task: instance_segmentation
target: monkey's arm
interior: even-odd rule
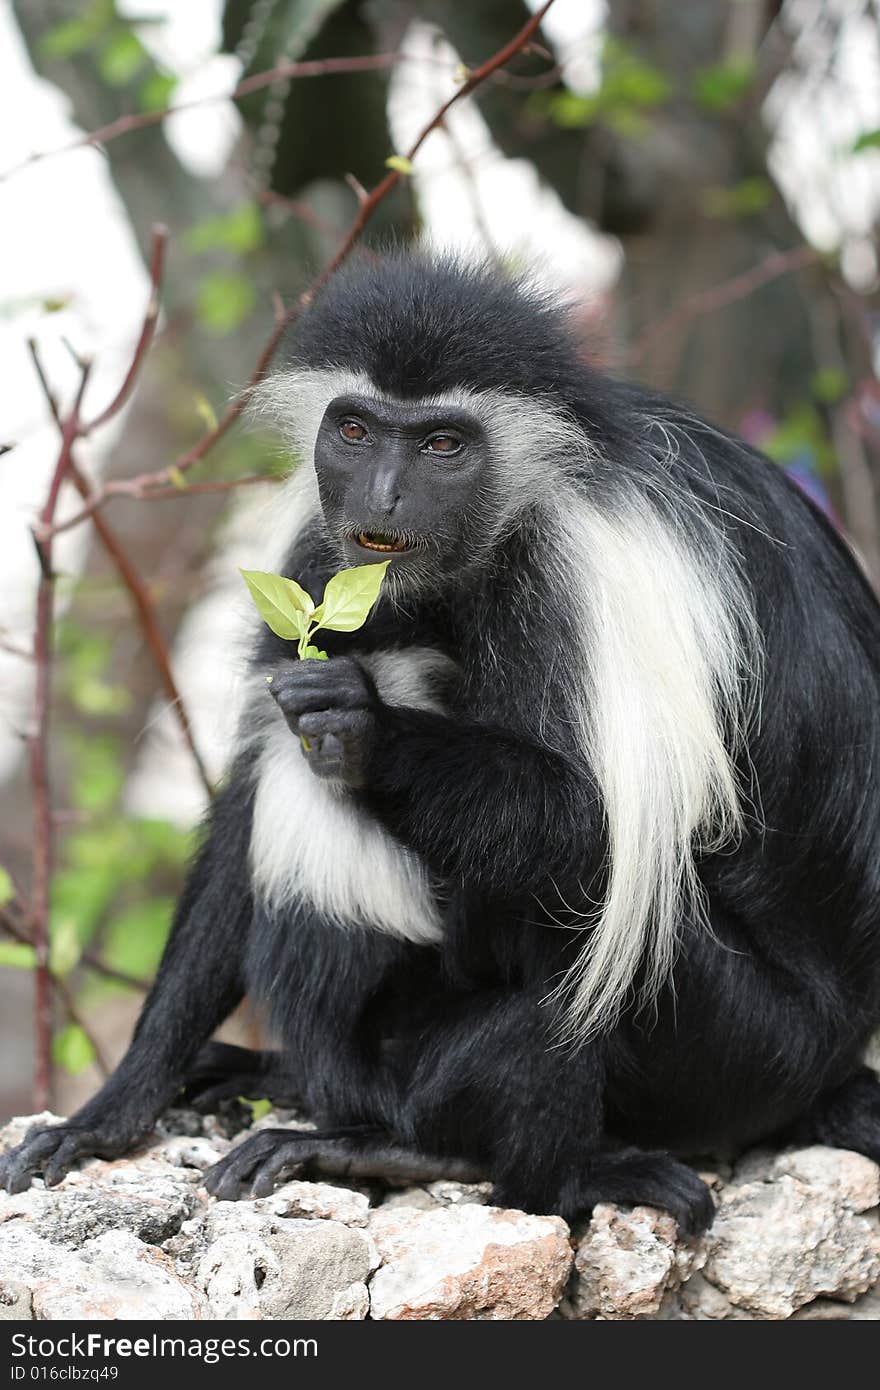
[[[357,789],[370,809],[393,834],[419,852],[436,871],[497,892],[533,891],[544,881],[564,889],[589,876],[590,861],[601,859],[602,812],[595,784],[584,768],[532,740],[498,727],[385,704],[356,659],[336,657],[327,662],[288,663],[274,674],[270,690],[292,729],[307,741],[306,756],[316,776],[341,778]]]
[[[371,743],[366,762],[365,800],[391,832],[412,846],[439,872],[498,892],[532,891],[543,882],[554,882],[562,889],[583,874],[601,824],[595,791],[558,756],[536,744],[490,725],[462,723],[431,713],[386,706],[379,720],[378,736]]]
[[[251,913],[247,860],[250,828],[249,780],[239,771],[212,807],[209,834],[194,864],[182,896],[155,983],[147,997],[132,1042],[118,1068],[94,1098],[62,1125],[33,1129],[23,1142],[0,1159],[0,1185],[12,1192],[22,1191],[41,1172],[48,1186],[59,1182],[80,1157],[117,1157],[143,1138],[175,1097],[199,1048],[243,995],[242,966]]]

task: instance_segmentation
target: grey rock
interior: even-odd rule
[[[429,1184],[426,1189],[429,1195],[442,1206],[452,1206],[466,1204],[475,1204],[488,1205],[493,1185],[489,1182],[471,1183],[440,1180]]]
[[[0,1274],[0,1320],[27,1320],[33,1318],[33,1301],[30,1288],[25,1284]]]
[[[816,1145],[805,1148],[784,1150],[780,1152],[753,1151],[736,1166],[734,1181],[737,1185],[759,1181],[772,1181],[785,1175],[796,1178],[813,1190],[822,1192],[849,1211],[864,1212],[880,1204],[880,1167],[868,1158],[851,1151]]]
[[[354,1283],[346,1289],[335,1295],[329,1312],[324,1315],[324,1320],[363,1320],[368,1316],[370,1307],[370,1297],[367,1285],[362,1283]]]
[[[354,1284],[364,1284],[379,1261],[373,1244],[365,1232],[333,1220],[290,1217],[271,1210],[272,1198],[257,1201],[213,1204],[199,1221],[191,1222],[184,1233],[202,1247],[195,1269],[196,1284],[206,1294],[211,1317],[238,1320],[245,1318],[322,1318],[333,1315],[334,1301]]]
[[[112,1162],[93,1160],[70,1173],[55,1189],[36,1184],[23,1193],[0,1200],[0,1224],[26,1222],[38,1234],[63,1246],[76,1247],[107,1231],[125,1230],[149,1243],[158,1244],[174,1234],[196,1207],[195,1173],[171,1165],[152,1155]]]
[[[724,1191],[716,1221],[706,1240],[705,1277],[726,1294],[731,1303],[770,1319],[787,1318],[800,1307],[823,1295],[851,1301],[868,1290],[880,1275],[880,1233],[876,1221],[854,1214],[828,1185],[814,1186],[784,1173],[772,1181],[747,1183]]]
[[[427,1189],[420,1187],[393,1190],[386,1194],[381,1204],[383,1209],[409,1208],[420,1210],[432,1210],[441,1204],[431,1195]]]
[[[11,1278],[30,1291],[34,1318],[50,1320],[101,1320],[134,1319],[188,1320],[202,1316],[204,1301],[197,1292],[178,1278],[169,1257],[125,1231],[107,1232],[97,1238],[86,1241],[79,1251],[68,1251],[52,1243],[22,1223],[12,1221],[0,1229],[0,1262],[5,1278]]]
[[[546,1319],[557,1305],[570,1271],[573,1257],[567,1225],[560,1218],[535,1216],[468,1203],[425,1211],[410,1208],[382,1206],[371,1218],[370,1227],[383,1262],[370,1283],[371,1315],[374,1319],[397,1320],[428,1319]]]
[[[679,1287],[704,1262],[705,1254],[700,1245],[678,1241],[676,1223],[669,1215],[641,1205],[625,1212],[612,1205],[600,1204],[595,1209],[587,1231],[578,1242],[571,1290],[562,1307],[563,1315],[575,1319],[630,1320],[657,1317],[667,1293]]]
[[[564,1221],[489,1207],[489,1186],[448,1181],[388,1192],[335,1182],[290,1181],[266,1198],[226,1204],[210,1198],[200,1178],[232,1145],[229,1120],[180,1112],[164,1120],[150,1146],[117,1162],[89,1161],[50,1191],[39,1181],[16,1197],[0,1193],[0,1319],[290,1319],[431,1319],[880,1320],[880,1168],[858,1154],[817,1146],[782,1151],[753,1151],[731,1166],[725,1159],[706,1174],[720,1204],[715,1226],[701,1242],[682,1242],[670,1217],[648,1208],[599,1207],[571,1238]],[[19,1141],[33,1125],[58,1119],[50,1114],[17,1119],[0,1131],[0,1152]],[[289,1112],[265,1117],[260,1126],[304,1128],[303,1121]]]
[[[163,1159],[171,1166],[195,1170],[202,1174],[221,1159],[230,1147],[228,1141],[219,1137],[191,1136],[179,1135],[165,1139],[150,1150],[151,1156]]]
[[[270,1197],[256,1200],[254,1204],[257,1211],[263,1211],[283,1217],[305,1217],[334,1220],[346,1225],[366,1227],[370,1208],[369,1196],[361,1192],[324,1182],[291,1181],[278,1188]]]

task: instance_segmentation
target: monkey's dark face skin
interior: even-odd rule
[[[478,541],[477,521],[489,493],[489,451],[482,427],[470,412],[450,406],[436,408],[343,394],[328,405],[315,443],[314,458],[325,525],[346,564],[357,565],[388,560],[406,576],[456,572],[468,565]]]

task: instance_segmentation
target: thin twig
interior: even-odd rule
[[[89,951],[82,951],[77,964],[108,980],[140,992],[147,992],[150,987],[150,982],[109,965]],[[20,944],[33,947],[32,937],[21,923],[16,922],[9,907],[18,907],[21,913],[23,922],[27,921],[27,912],[22,900],[19,899],[0,908],[0,928]]]
[[[339,75],[378,72],[415,59],[407,52],[388,52],[377,54],[283,63],[245,79],[228,92],[212,93],[146,112],[126,114],[63,145],[51,150],[34,152],[23,160],[0,173],[0,183],[36,163],[86,148],[101,147],[124,135],[154,127],[178,113],[230,101],[236,102],[279,82]],[[555,60],[547,71],[532,77],[519,76],[494,69],[488,75],[491,79],[514,89],[531,90],[553,85],[558,81],[562,70]],[[534,50],[551,61],[552,55],[536,46]],[[529,45],[520,45],[514,52],[528,51]],[[438,62],[438,66],[449,68],[446,62]]]
[[[49,975],[49,987],[58,997],[70,1022],[79,1027],[88,1040],[93,1050],[95,1063],[104,1078],[108,1077],[112,1069],[100,1044],[79,1010],[69,986],[62,978],[54,974]],[[16,924],[5,909],[0,909],[0,928],[22,945],[33,946],[33,942],[25,930]]]
[[[99,147],[127,134],[156,126],[170,116],[193,109],[242,99],[279,81],[314,78],[331,75],[366,73],[384,70],[400,62],[408,60],[407,55],[400,53],[381,54],[284,63],[245,79],[229,92],[213,93],[147,112],[126,114],[55,149],[35,152],[0,174],[0,183],[31,165],[88,147]]]
[[[183,496],[228,492],[243,487],[258,484],[278,484],[284,480],[279,474],[252,474],[226,480],[210,480],[202,482],[143,491],[135,495],[137,500],[149,502],[163,500],[179,499]]]
[[[319,214],[305,202],[282,195],[271,189],[261,189],[256,194],[256,200],[262,206],[275,209],[302,222],[322,235],[331,237],[341,242],[347,231]],[[357,253],[369,262],[378,263],[382,257],[369,247],[358,245]]]
[[[203,785],[209,797],[213,795],[212,784],[194,737],[191,721],[171,670],[170,656],[159,626],[147,587],[116,535],[102,515],[94,514],[96,532],[131,597],[142,633],[155,661],[163,688],[177,719]],[[166,228],[157,225],[153,232],[153,246],[150,263],[150,293],[139,337],[122,384],[108,406],[89,423],[79,423],[76,439],[84,437],[97,427],[107,422],[121,410],[133,390],[153,338],[159,311],[159,301],[167,237]],[[63,428],[56,399],[49,383],[35,342],[29,339],[28,346],[37,375],[53,417],[59,428]],[[68,464],[68,475],[83,499],[89,504],[95,493],[74,459],[72,440]]]
[[[94,1063],[104,1079],[110,1076],[112,1068],[101,1044],[85,1020],[66,981],[61,976],[51,975],[50,980],[51,986],[58,996],[71,1022],[81,1030],[88,1040],[94,1053]]]
[[[102,412],[81,429],[81,436],[85,437],[117,414],[130,396],[152,342],[159,316],[160,294],[168,236],[168,229],[163,224],[155,224],[152,233],[152,247],[150,263],[150,295],[139,337],[125,377],[116,395]]]
[[[42,1110],[49,1106],[51,1087],[51,1044],[52,1028],[49,961],[49,902],[53,849],[53,837],[48,764],[48,748],[54,592],[51,535],[42,537],[35,532],[34,539],[40,566],[33,645],[35,684],[33,727],[28,738],[33,804],[34,837],[31,912],[36,959],[35,978],[35,1109]],[[70,468],[72,447],[78,432],[83,398],[90,374],[90,362],[82,365],[79,387],[69,414],[61,423],[61,445],[46,500],[39,518],[43,534],[51,527],[61,486]]]
[[[0,649],[10,655],[29,661],[33,660],[33,653],[27,649],[16,644],[0,636]]]
[[[161,632],[147,586],[104,517],[97,513],[94,518],[95,529],[105,550],[115,566],[119,576],[130,595],[135,608],[140,628],[157,668],[162,686],[183,734],[203,786],[209,798],[213,798],[214,788],[195,739],[191,721],[172,672],[169,652]],[[70,467],[70,476],[81,496],[88,497],[88,484],[73,460]]]
[[[150,988],[150,982],[109,965],[91,952],[86,951],[81,954],[80,965],[108,980],[134,990],[146,993]]]
[[[821,260],[821,254],[810,246],[803,245],[787,251],[776,252],[755,266],[746,271],[686,298],[676,309],[647,326],[628,348],[625,354],[626,363],[633,364],[641,361],[656,340],[674,332],[688,324],[692,319],[708,314],[747,297],[765,285],[782,276],[802,269]]]

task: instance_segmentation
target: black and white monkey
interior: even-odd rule
[[[276,503],[290,532],[284,570],[315,595],[341,566],[391,559],[383,597],[362,631],[326,635],[328,662],[291,660],[291,646],[264,632],[253,658],[253,685],[236,756],[180,902],[171,938],[127,1055],[100,1093],[67,1123],[35,1131],[2,1162],[4,1184],[18,1192],[38,1173],[54,1184],[83,1156],[120,1154],[142,1139],[181,1091],[204,1109],[239,1094],[301,1102],[317,1131],[264,1130],[244,1139],[207,1177],[218,1198],[264,1193],[291,1172],[486,1175],[500,1203],[573,1217],[602,1200],[660,1205],[692,1232],[711,1221],[710,1193],[682,1159],[777,1136],[847,1146],[880,1160],[880,1083],[861,1058],[880,1017],[880,610],[844,542],[779,470],[746,445],[663,398],[608,379],[585,363],[560,314],[539,296],[496,276],[448,262],[398,256],[335,277],[297,328],[286,366],[261,393],[302,461]],[[281,1051],[261,1054],[205,1042],[247,990],[268,1006]]]

